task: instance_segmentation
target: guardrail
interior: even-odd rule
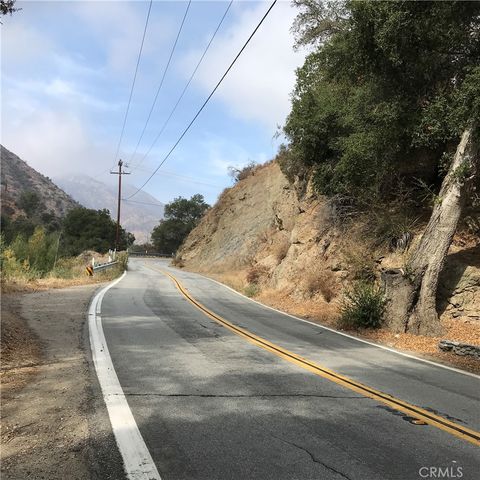
[[[112,262],[105,263],[103,264],[99,264],[94,266],[93,269],[94,272],[105,270],[119,263],[117,262],[119,261],[114,261]]]
[[[130,252],[127,254],[131,257],[154,257],[169,258],[173,258],[174,254],[154,253],[134,252]]]

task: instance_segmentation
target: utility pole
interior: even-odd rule
[[[116,174],[119,176],[118,181],[119,179],[118,188],[118,196],[117,217],[116,234],[115,247],[115,251],[118,251],[119,244],[120,224],[121,201],[121,183],[122,175],[130,174],[130,172],[126,172],[122,171],[123,161],[120,159],[118,163],[118,168],[119,166],[118,172],[109,172],[112,174]]]

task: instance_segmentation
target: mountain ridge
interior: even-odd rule
[[[88,208],[99,209],[108,209],[112,217],[116,220],[118,196],[118,187],[114,184],[108,184],[85,174],[72,174],[66,176],[56,177],[55,181],[70,195],[77,201]],[[135,201],[130,202],[122,201],[121,214],[121,224],[128,231],[134,234],[137,243],[144,243],[150,241],[150,233],[163,217],[164,209],[164,204],[146,192],[141,191],[136,196]],[[122,186],[122,192],[126,197],[136,192],[137,188],[125,182]]]
[[[49,178],[33,168],[25,161],[2,145],[0,145],[1,171],[1,214],[9,218],[14,219],[22,217],[32,220],[37,219],[39,223],[55,228],[70,209],[81,206],[76,201]]]

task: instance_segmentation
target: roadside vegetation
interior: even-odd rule
[[[307,47],[311,50],[304,63],[297,71],[297,81],[292,97],[292,110],[283,129],[289,143],[281,148],[278,160],[284,174],[294,183],[310,182],[316,192],[329,198],[340,223],[346,224],[363,216],[367,225],[366,237],[395,249],[408,250],[416,228],[423,226],[423,236],[409,251],[405,264],[392,271],[392,276],[401,271],[404,279],[384,277],[390,328],[398,332],[409,331],[433,335],[442,331],[435,308],[439,277],[445,257],[459,225],[469,229],[473,236],[480,237],[478,218],[480,94],[480,4],[476,2],[383,2],[367,1],[313,2],[309,0],[294,0],[300,11],[293,28],[299,46]],[[364,286],[353,295],[368,292],[373,295],[357,297],[364,302],[370,297],[372,302],[372,325],[377,323],[376,295]],[[343,318],[351,320],[357,317],[351,313]]]
[[[203,195],[197,194],[188,199],[181,197],[176,198],[170,203],[165,205],[164,213],[164,217],[154,229],[151,235],[151,240],[157,252],[165,254],[174,254],[178,249],[188,235],[199,222],[205,213],[210,207],[204,200]]]
[[[341,312],[340,325],[347,329],[370,328],[379,328],[382,323],[385,306],[385,302],[382,290],[373,284],[363,281],[355,283],[352,287],[345,292],[341,308]]]
[[[478,142],[480,114],[480,4],[476,2],[391,2],[357,1],[329,2],[294,0],[299,12],[294,27],[298,45],[309,49],[304,65],[297,70],[297,81],[292,96],[292,108],[282,132],[287,140],[271,163],[231,169],[234,186],[225,190],[178,252],[176,261],[190,269],[209,275],[239,291],[276,308],[398,348],[415,351],[467,367],[468,359],[447,358],[449,354],[438,351],[438,342],[445,338],[464,343],[480,344],[480,264],[480,187]]]
[[[106,280],[113,278],[126,268],[127,254],[121,251],[117,256],[119,263],[117,267],[95,274],[95,279],[88,279],[85,268],[91,261],[92,256],[101,259],[107,260],[106,254],[113,246],[115,241],[116,223],[111,219],[108,210],[97,211],[79,207],[70,211],[60,224],[58,230],[51,231],[47,226],[36,225],[29,219],[20,217],[13,221],[2,216],[2,232],[0,236],[0,262],[2,286],[3,290],[27,288],[29,286],[64,286],[72,284]],[[124,250],[134,240],[134,236],[122,229],[120,247]],[[88,255],[82,254],[89,251]]]

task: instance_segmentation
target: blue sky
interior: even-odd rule
[[[130,90],[149,2],[97,1],[17,1],[22,11],[3,19],[2,31],[2,127],[2,143],[46,176],[55,177],[82,172],[104,181],[113,181],[108,169],[116,163],[115,154]],[[145,190],[164,203],[176,197],[202,193],[211,204],[231,181],[227,171],[228,166],[240,167],[250,161],[263,162],[275,156],[279,141],[273,139],[278,125],[282,125],[289,110],[289,96],[295,81],[295,68],[302,64],[305,52],[294,52],[290,27],[297,11],[288,2],[279,2],[185,138]],[[157,143],[140,166],[134,167],[149,148],[178,97],[228,5],[225,1],[199,1],[193,0],[172,61],[150,122],[136,156],[132,156],[151,105],[187,4],[182,1],[154,1],[125,132],[119,156],[133,165],[128,181],[138,186],[142,184],[173,144],[210,92],[268,7],[270,2],[235,1],[178,109]]]

